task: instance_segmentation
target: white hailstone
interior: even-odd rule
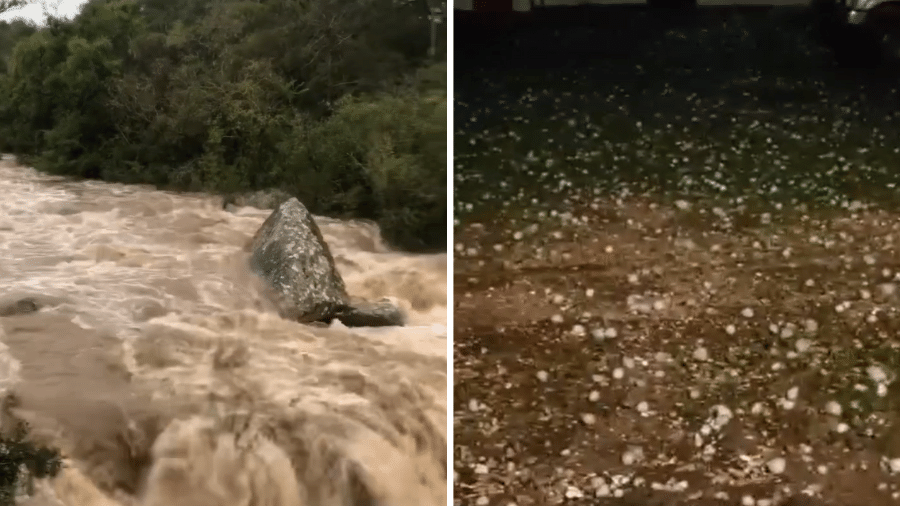
[[[890,269],[886,268],[885,267],[882,271],[882,276],[886,278],[890,278],[892,274],[892,272]]]
[[[613,378],[618,379],[622,379],[624,376],[624,369],[620,367],[618,367],[613,370],[612,374]]]
[[[774,323],[770,323],[769,327],[768,327],[770,332],[773,334],[777,334],[779,331],[779,327],[778,325]]]
[[[676,207],[681,210],[686,210],[690,208],[690,203],[684,200],[676,200],[675,203]]]
[[[883,383],[887,382],[888,378],[887,374],[880,366],[876,365],[872,365],[867,368],[867,373],[871,380],[876,383]]]
[[[502,244],[495,244],[493,247],[493,249],[497,252],[502,252],[504,248],[504,245]]]
[[[558,324],[562,323],[564,321],[563,316],[559,314],[556,314],[551,317],[551,322]]]
[[[746,318],[752,318],[754,314],[754,312],[752,308],[747,307],[742,310],[741,314]]]
[[[478,253],[478,249],[473,247],[469,248],[466,251],[467,256],[476,256]]]
[[[549,379],[549,375],[548,372],[541,370],[542,371],[538,371],[536,375],[539,381],[544,382],[545,382]]]
[[[795,401],[786,399],[782,399],[780,402],[781,406],[784,410],[791,410],[795,407],[796,403]]]
[[[812,279],[807,279],[805,282],[805,286],[809,287],[813,287],[815,285],[815,281]]]
[[[872,313],[866,317],[866,321],[869,323],[874,323],[876,322],[878,318],[877,318],[876,314]]]
[[[592,330],[591,334],[593,339],[597,341],[601,341],[606,338],[606,334],[605,329],[597,328],[599,329],[596,329]]]
[[[643,414],[648,412],[649,408],[648,402],[644,401],[639,402],[636,407],[637,411]]]
[[[828,473],[828,467],[825,465],[821,465],[817,466],[817,472],[822,475],[824,475]]]
[[[894,294],[896,290],[896,285],[892,283],[884,283],[879,286],[881,293],[885,296],[889,296]]]
[[[900,473],[900,458],[893,458],[888,461],[888,466],[891,472],[894,473]]]
[[[845,311],[845,310],[849,308],[849,303],[846,301],[835,306],[835,310],[837,313],[841,313]]]
[[[770,224],[771,222],[771,214],[766,212],[767,213],[762,213],[760,217],[760,222],[763,224]]]
[[[588,397],[589,401],[594,402],[595,402],[599,401],[600,397],[600,395],[599,391],[595,390],[594,390],[590,392]]]
[[[475,474],[486,474],[489,472],[489,468],[484,464],[480,463],[475,465],[474,469],[473,469]]]
[[[644,456],[643,449],[639,447],[632,447],[625,451],[622,455],[621,460],[624,465],[629,466],[642,460]]]
[[[596,416],[590,413],[584,413],[586,414],[582,414],[582,420],[585,425],[593,425],[596,421]]]
[[[565,497],[569,499],[577,499],[585,497],[583,493],[579,488],[570,485],[566,487]]]
[[[725,327],[725,330],[728,335],[734,335],[736,331],[736,327],[732,324],[730,324]]]
[[[595,497],[608,497],[611,493],[610,487],[606,483],[602,483],[604,484],[598,486],[595,490]]]
[[[594,289],[590,288],[588,288],[587,290],[586,288],[585,294],[587,298],[591,298],[593,297],[595,292]]]
[[[792,387],[788,390],[786,395],[787,399],[792,400],[796,400],[798,397],[799,392],[799,388],[797,386],[793,386],[795,387]]]
[[[750,495],[744,495],[741,500],[741,505],[744,506],[755,506],[756,502],[756,500]]]
[[[573,335],[577,337],[581,337],[586,335],[586,331],[585,327],[579,324],[575,324],[577,325],[574,325],[571,331]]]
[[[794,336],[794,330],[792,326],[786,326],[781,330],[780,335],[780,337],[784,339],[788,339]]]
[[[627,279],[630,284],[637,284],[639,280],[638,275],[633,273],[628,275]]]
[[[733,416],[731,409],[724,405],[719,405],[713,406],[712,411],[713,417],[712,424],[714,429],[720,429],[729,423]]]
[[[757,415],[762,414],[764,410],[764,405],[760,402],[755,402],[751,407],[751,412],[752,414]]]
[[[760,249],[762,245],[761,244],[759,241],[754,241],[752,245],[755,249]]]
[[[622,362],[625,367],[629,369],[633,369],[635,366],[635,359],[631,357],[623,357]]]
[[[849,426],[846,423],[842,422],[835,427],[836,432],[841,433],[841,434],[845,433],[849,430]]]
[[[816,320],[810,319],[806,319],[804,323],[807,332],[812,333],[816,332],[818,329],[818,324]]]
[[[470,399],[468,403],[468,407],[470,411],[475,412],[479,411],[479,402],[475,399]]]
[[[612,245],[608,245],[607,247],[606,245],[605,251],[608,255],[609,254],[613,253],[614,249]]]
[[[868,265],[873,265],[876,261],[875,257],[871,254],[867,254],[863,256],[863,261]]]
[[[871,293],[869,290],[865,289],[861,289],[859,292],[860,296],[863,300],[867,300],[871,298]]]
[[[704,347],[699,347],[693,351],[693,359],[700,361],[706,361],[708,358],[708,350]]]
[[[476,501],[476,506],[488,506],[489,504],[489,499],[485,496],[479,496]]]
[[[805,338],[801,338],[796,341],[795,346],[798,353],[804,353],[810,349],[811,345],[811,341]]]
[[[666,303],[665,301],[660,299],[653,302],[653,309],[657,311],[661,311],[665,309],[666,307]]]
[[[876,392],[879,397],[885,397],[887,394],[888,390],[887,385],[881,383],[877,385]]]
[[[612,339],[617,337],[617,331],[614,327],[609,327],[604,330],[604,337]]]
[[[557,305],[561,305],[565,302],[565,298],[563,295],[559,294],[555,294],[552,299],[553,304]]]
[[[519,231],[518,231],[513,234],[513,238],[518,241],[519,240],[521,240],[524,236],[523,232]]]
[[[785,459],[780,457],[775,457],[777,458],[771,459],[767,464],[768,471],[774,474],[779,474],[783,473],[786,467],[786,463]]]
[[[786,248],[782,251],[782,256],[786,259],[790,258],[792,251],[790,247]]]
[[[691,388],[689,391],[689,397],[696,400],[700,397],[701,393],[698,388]]]
[[[825,411],[828,413],[835,416],[840,416],[842,413],[842,407],[837,401],[832,400],[827,403],[826,402]]]

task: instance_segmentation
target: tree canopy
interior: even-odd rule
[[[89,0],[72,21],[49,16],[44,26],[33,26],[20,21],[0,24],[0,148],[26,156],[35,167],[55,173],[117,181],[154,184],[165,188],[222,192],[277,187],[296,195],[316,214],[377,219],[387,239],[406,249],[442,249],[446,247],[446,31],[440,17],[446,6],[432,0]]]

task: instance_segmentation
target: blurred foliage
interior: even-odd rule
[[[297,196],[312,212],[341,217],[363,217],[379,221],[385,237],[399,248],[436,251],[446,247],[446,31],[435,12],[446,7],[430,0],[186,0],[89,0],[73,21],[48,16],[41,27],[19,22],[0,24],[0,149],[22,155],[37,168],[53,173],[126,182],[155,184],[161,187],[227,193],[279,187]]]
[[[0,434],[0,506],[14,506],[17,493],[23,486],[29,488],[30,483],[21,483],[22,479],[27,477],[29,481],[34,478],[42,478],[56,475],[62,467],[61,457],[57,451],[33,444],[27,440],[28,430],[28,425],[20,421],[9,434]]]

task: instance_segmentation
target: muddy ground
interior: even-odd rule
[[[734,12],[715,22],[654,21],[652,38],[643,14],[617,14],[619,21],[560,34],[560,26],[532,27],[510,39],[457,52],[457,59],[470,57],[456,81],[456,223],[454,351],[454,501],[458,506],[627,505],[884,505],[900,503],[900,313],[900,210],[898,206],[898,93],[884,70],[839,70],[816,44],[798,12]],[[527,61],[520,48],[532,48],[543,59]],[[797,42],[771,49],[773,40]],[[566,48],[565,57],[545,57]]]

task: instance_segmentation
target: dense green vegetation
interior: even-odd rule
[[[444,249],[446,233],[446,50],[444,23],[432,25],[428,15],[439,1],[416,0],[90,0],[73,21],[49,17],[40,28],[20,22],[0,23],[0,149],[22,155],[38,169],[58,174],[132,183],[149,183],[165,188],[226,193],[276,187],[297,196],[315,214],[376,219],[388,240],[400,247],[416,250]]]

